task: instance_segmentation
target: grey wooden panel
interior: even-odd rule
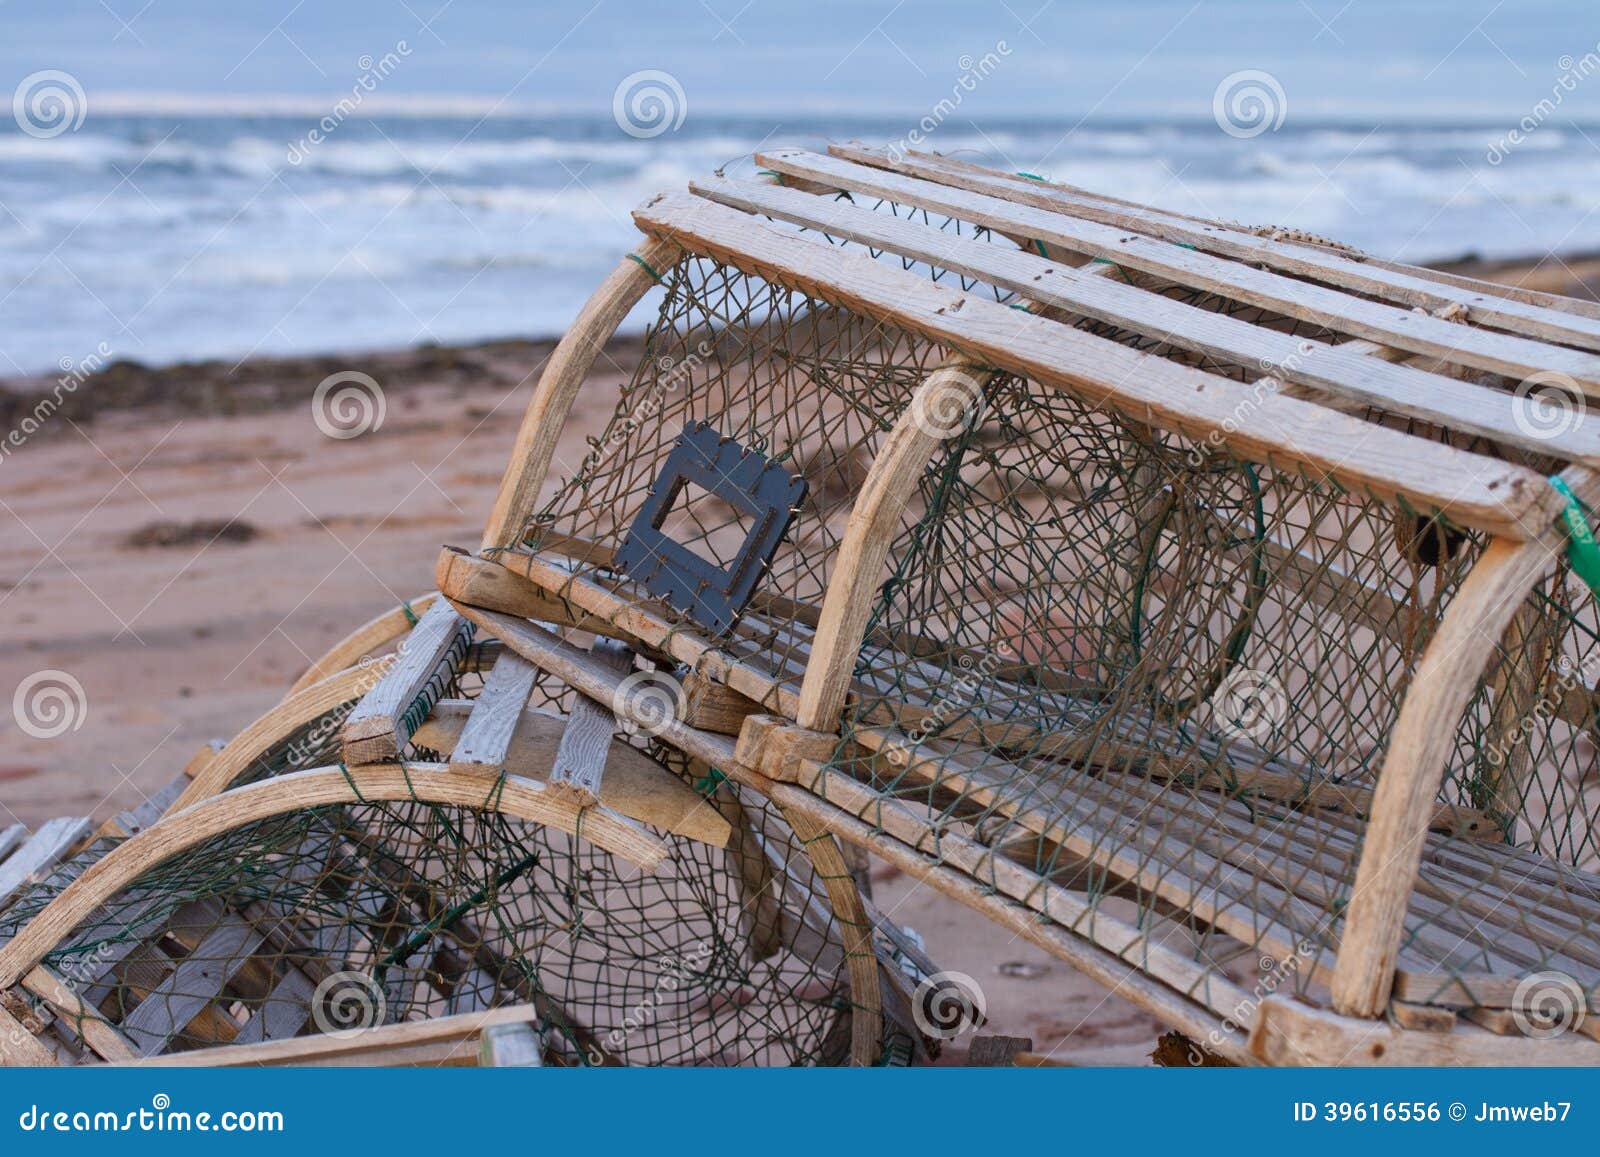
[[[297,968],[291,968],[285,976],[276,984],[254,1016],[244,1025],[234,1043],[247,1044],[291,1038],[297,1035],[312,1015],[312,1006],[316,985]]]
[[[60,861],[78,843],[90,834],[93,829],[89,819],[80,817],[65,817],[46,821],[23,846],[12,853],[0,867],[0,907],[4,907],[31,879],[46,872]]]
[[[552,787],[572,793],[588,803],[598,802],[605,766],[617,727],[616,719],[609,707],[598,703],[582,695],[578,695],[559,745],[549,781]],[[590,653],[614,671],[624,674],[633,668],[633,654],[625,644],[602,638],[595,641]]]
[[[123,1020],[120,1029],[146,1057],[160,1052],[191,1021],[220,996],[227,983],[264,939],[263,933],[238,916],[228,915],[200,941],[191,954]]]

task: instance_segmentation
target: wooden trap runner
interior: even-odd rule
[[[556,635],[605,636],[691,687],[656,740],[716,767],[843,839],[887,858],[1123,992],[1225,1061],[1325,1060],[1338,1040],[1360,1062],[1501,1060],[1511,1032],[1518,1063],[1600,1061],[1600,730],[1600,615],[1567,563],[1569,507],[1600,499],[1600,434],[1584,403],[1600,397],[1600,306],[1409,268],[1281,231],[1196,219],[928,154],[839,146],[825,154],[775,148],[756,157],[759,179],[714,178],[650,200],[634,216],[645,237],[580,314],[538,386],[479,550],[442,555],[438,583],[463,617],[594,698],[609,678]],[[713,430],[806,485],[742,612],[730,620],[691,605],[633,564],[630,535],[653,514],[684,430]],[[600,347],[646,293],[660,298],[645,355],[584,460],[557,474],[553,448]],[[674,547],[717,561],[735,557],[752,532],[738,502],[703,502],[673,530]]]

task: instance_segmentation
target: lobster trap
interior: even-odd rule
[[[431,593],[363,626],[307,671],[278,706],[226,745],[205,749],[163,793],[95,830],[84,820],[55,821],[0,853],[0,944],[16,977],[6,995],[3,1052],[12,1063],[688,1065],[845,1064],[854,1050],[906,1064],[924,1051],[898,990],[886,1016],[881,976],[910,991],[922,968],[878,930],[893,927],[872,912],[836,848],[808,828],[804,840],[777,805],[637,733],[611,743],[602,805],[583,806],[546,789],[553,755],[577,696],[558,679],[526,668],[503,755],[492,770],[469,765],[470,717],[517,659],[492,640],[475,642],[444,602]],[[389,760],[340,763],[345,736],[370,698],[385,695],[405,682],[402,743]]]
[[[386,1002],[447,1020],[462,991],[497,1009],[526,1002],[551,1063],[584,1063],[595,1035],[659,996],[662,955],[694,994],[616,1045],[619,1061],[884,1062],[921,1055],[932,964],[871,902],[862,852],[884,859],[1097,979],[1225,1061],[1275,1064],[1600,1062],[1600,616],[1585,581],[1600,581],[1585,505],[1600,499],[1600,440],[1584,409],[1600,389],[1600,306],[1390,263],[1311,236],[1189,217],[932,155],[843,147],[760,154],[758,179],[712,178],[639,207],[640,242],[586,305],[539,380],[481,544],[439,555],[438,591],[376,677],[356,662],[400,630],[392,616],[359,631],[310,671],[280,708],[197,772],[160,823],[9,909],[0,987],[83,1022],[62,1047],[117,1040],[225,922],[185,931],[197,903],[237,918],[286,907],[310,924],[231,972],[275,987],[331,958],[306,942],[328,918]],[[640,364],[582,454],[556,452],[596,357],[622,320],[651,293],[658,301]],[[121,1003],[72,1004],[57,986],[64,968],[139,921],[155,897],[159,979],[113,965]],[[230,978],[204,1001],[236,1036],[265,1021],[266,998]],[[214,1044],[190,1017],[163,1048]],[[288,1018],[303,1026],[332,1005],[299,997]],[[394,862],[423,882],[395,892]],[[377,916],[348,901],[372,888]]]
[[[1566,561],[1580,504],[1596,499],[1600,442],[1583,406],[1600,388],[1600,306],[1384,262],[1314,237],[1195,219],[936,156],[847,147],[760,154],[757,180],[711,179],[649,201],[634,216],[646,239],[591,301],[540,384],[477,561],[673,660],[692,683],[724,687],[746,713],[729,749],[690,716],[666,737],[1008,925],[1233,1061],[1277,1063],[1570,1062],[1600,1058],[1600,864],[1596,602]],[[664,603],[619,552],[683,431],[705,427],[806,481],[806,492],[733,627]],[[552,450],[596,352],[620,317],[649,291],[661,297],[644,356],[584,460],[553,468]],[[712,492],[684,501],[674,542],[726,566],[752,533],[738,506]]]

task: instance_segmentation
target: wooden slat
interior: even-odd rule
[[[291,1065],[342,1066],[409,1064],[472,1064],[477,1056],[476,1042],[483,1031],[498,1024],[532,1023],[541,1015],[531,1004],[400,1024],[379,1026],[348,1037],[309,1036],[187,1052],[141,1062],[149,1067],[215,1067]]]
[[[54,971],[43,965],[35,965],[21,979],[22,986],[51,1005],[101,1059],[113,1062],[132,1061],[140,1055],[121,1033],[109,1023],[99,1010],[85,1003],[72,986],[67,985]]]
[[[618,724],[610,708],[580,693],[576,699],[559,745],[549,779],[552,789],[567,795],[580,806],[591,806],[599,802],[606,768]],[[596,639],[589,652],[599,668],[623,675],[633,669],[634,653],[624,645],[609,639]]]
[[[472,628],[443,599],[432,603],[375,686],[348,715],[341,732],[345,763],[369,763],[395,759],[410,739],[404,716],[435,679],[440,667],[448,661],[453,647],[470,642]]]
[[[490,671],[454,746],[449,760],[452,770],[496,774],[505,766],[506,754],[538,676],[538,668],[513,652],[504,652]]]
[[[226,917],[203,937],[190,956],[181,961],[171,974],[122,1020],[121,1029],[147,1057],[161,1052],[184,1030],[185,1026],[220,997],[224,987],[262,941],[264,935],[238,916]]]
[[[1129,229],[1176,244],[1304,277],[1408,307],[1433,311],[1459,304],[1468,308],[1473,320],[1529,337],[1600,350],[1600,321],[1494,295],[1475,293],[1395,269],[1374,266],[1328,249],[1275,240],[1225,225],[1203,224],[1157,209],[1112,201],[1095,195],[1010,174],[950,165],[941,158],[917,153],[894,159],[884,151],[837,144],[828,150],[834,156],[993,195],[1121,229]]]
[[[1600,301],[1570,297],[1513,284],[1472,277],[1449,271],[1390,260],[1368,253],[1352,256],[1370,267],[1391,270],[1440,284],[1600,320]],[[996,175],[998,170],[951,156],[912,149],[910,155],[920,160],[937,161],[942,167]],[[1082,189],[1056,181],[1045,181],[1044,185],[1103,202],[1140,210],[1150,209],[1147,205],[1101,193]],[[1258,232],[1240,224],[1166,209],[1168,217],[1204,226],[1221,228],[1243,233]],[[857,157],[851,150],[860,150],[864,153],[881,153],[857,142],[829,148],[831,153],[872,164],[865,156]],[[1330,247],[1319,239],[1299,237],[1279,243],[1299,248],[1325,251]],[[1031,180],[1016,173],[1017,181]],[[1346,248],[1332,242],[1333,249]]]
[[[7,1010],[0,1006],[0,1067],[44,1067],[53,1066],[57,1063],[55,1053]]]
[[[730,825],[705,798],[647,754],[619,740],[612,740],[599,798],[602,806],[653,827],[722,848],[730,836]],[[547,781],[568,722],[564,717],[528,707],[522,711],[502,762],[506,773],[536,781]],[[416,741],[441,752],[451,752],[473,705],[473,700],[442,700],[417,733]]]
[[[485,1028],[480,1035],[478,1063],[481,1067],[543,1067],[543,1040],[539,1033],[527,1022],[493,1025]]]
[[[24,824],[16,823],[0,832],[0,866],[27,839],[27,829]]]
[[[1301,320],[1439,359],[1521,379],[1546,370],[1563,373],[1600,398],[1600,359],[1590,353],[1454,323],[1399,307],[1356,297],[1339,290],[1283,276],[1143,235],[990,196],[797,150],[758,154],[758,163],[782,172],[954,216],[971,223],[1031,237],[1066,250],[1109,261]]]
[[[0,909],[29,882],[46,874],[75,848],[94,829],[91,820],[80,817],[63,817],[47,821],[19,848],[0,865]]]
[[[1417,417],[1533,452],[1577,461],[1600,462],[1600,423],[1577,419],[1569,430],[1555,431],[1550,438],[1523,431],[1512,395],[1290,335],[1185,303],[1029,253],[941,231],[924,224],[851,204],[773,186],[719,179],[692,183],[691,189],[718,202],[800,224],[956,272],[1027,296],[1034,301],[1144,334],[1159,335],[1164,342],[1236,365],[1270,367],[1274,376],[1392,412]]]
[[[634,213],[641,227],[744,270],[958,348],[993,365],[1202,440],[1217,439],[1245,457],[1276,462],[1292,460],[1349,488],[1425,511],[1441,510],[1454,522],[1520,541],[1552,525],[1563,503],[1543,477],[1533,471],[1376,426],[1279,394],[1257,399],[1245,385],[1149,356],[1006,306],[931,283],[913,273],[887,267],[863,253],[842,253],[822,242],[757,222],[739,212],[686,194],[658,196]]]
[[[275,985],[254,1015],[241,1029],[234,1043],[240,1045],[294,1038],[311,1018],[315,985],[298,969],[291,965],[285,976]]]

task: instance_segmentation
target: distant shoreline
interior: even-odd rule
[[[151,366],[128,360],[113,361],[65,397],[59,411],[74,421],[87,422],[116,413],[156,416],[222,416],[268,411],[305,403],[315,385],[331,374],[354,370],[374,376],[388,394],[421,385],[458,385],[462,387],[514,389],[535,378],[561,338],[557,335],[537,338],[499,338],[456,344],[427,344],[371,351],[252,356],[241,360],[215,359]],[[1485,259],[1472,254],[1433,266],[1443,271],[1554,293],[1600,300],[1600,252],[1586,252],[1558,258]],[[0,428],[11,428],[57,385],[58,374],[0,377]],[[609,341],[604,357],[630,372],[643,352],[643,333],[623,333]]]

